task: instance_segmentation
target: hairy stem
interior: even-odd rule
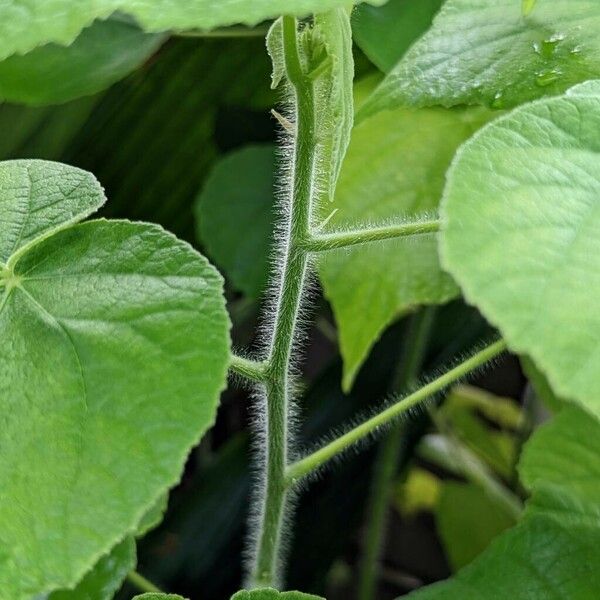
[[[382,427],[387,425],[395,419],[468,374],[503,353],[508,348],[502,339],[491,344],[410,395],[400,400],[378,414],[362,423],[318,450],[289,466],[286,473],[288,480],[293,482],[311,473],[333,458],[341,454],[354,444],[366,438]]]
[[[392,429],[381,442],[375,463],[375,468],[368,501],[366,537],[362,560],[360,566],[357,596],[358,600],[374,600],[379,569],[379,561],[384,541],[384,535],[391,489],[396,472],[403,439],[404,428],[400,425]],[[421,369],[428,341],[433,325],[435,314],[435,309],[425,309],[412,317],[406,338],[405,347],[399,368],[392,386],[394,392],[398,393],[411,385],[418,375]]]
[[[308,256],[302,245],[309,231],[312,200],[314,195],[315,131],[315,118],[313,86],[303,73],[297,47],[297,24],[294,18],[285,17],[283,23],[286,68],[295,97],[297,131],[293,167],[292,191],[289,208],[289,228],[286,235],[282,271],[265,381],[267,415],[266,420],[266,464],[264,497],[260,515],[260,527],[256,541],[255,558],[250,581],[251,586],[278,586],[279,580],[282,529],[284,525],[288,489],[285,475],[288,459],[289,433],[290,367],[294,339],[307,272]]]
[[[311,252],[321,252],[356,245],[372,242],[404,237],[434,233],[439,231],[440,223],[436,220],[406,222],[363,229],[316,234],[311,235],[305,242],[306,249]]]
[[[257,361],[234,355],[232,355],[229,367],[231,371],[247,379],[257,382],[261,382],[265,380],[267,373],[268,363],[261,361]]]

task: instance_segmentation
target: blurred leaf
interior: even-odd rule
[[[442,484],[435,513],[438,531],[442,540],[445,550],[453,569],[458,570],[469,563],[482,552],[497,535],[515,524],[514,518],[504,511],[502,507],[491,499],[482,488],[473,484],[466,484],[448,481]]]
[[[518,428],[523,418],[518,405],[510,399],[497,397],[465,386],[454,389],[443,404],[438,410],[438,416],[446,422],[452,432],[466,445],[503,477],[510,479],[517,456],[517,441],[514,430]],[[499,431],[493,429],[482,420],[477,413],[481,414],[502,428],[507,427],[514,431]]]
[[[0,60],[14,54],[24,54],[41,45],[50,42],[67,45],[73,42],[83,28],[87,27],[94,19],[105,18],[117,10],[133,18],[148,32],[160,32],[171,30],[207,29],[239,23],[251,25],[285,14],[306,16],[314,12],[322,12],[351,4],[348,0],[294,0],[293,5],[287,0],[231,0],[227,2],[220,0],[196,0],[192,3],[187,0],[156,0],[150,3],[145,0],[103,0],[91,1],[55,0],[50,4],[45,0],[29,0],[26,11],[16,0],[9,0],[0,5]],[[386,0],[368,0],[374,4],[381,4]]]
[[[102,189],[91,174],[61,164],[42,161],[9,161],[0,165],[1,218],[0,257],[2,261],[0,327],[5,343],[0,357],[4,375],[0,384],[3,417],[0,480],[4,500],[0,512],[0,580],[8,598],[30,600],[31,595],[74,586],[104,553],[135,528],[148,508],[179,479],[187,453],[212,424],[229,363],[229,324],[222,293],[222,278],[203,257],[156,225],[101,220],[75,224],[106,201]],[[54,543],[59,530],[60,544]]]
[[[439,498],[441,482],[436,476],[425,470],[420,468],[414,468],[409,471],[406,481],[398,484],[395,491],[395,505],[401,513],[406,516],[412,516],[420,512],[429,512],[434,510],[438,502]]]
[[[552,422],[540,428],[526,445],[520,468],[524,484],[533,492],[524,516],[518,525],[497,537],[482,554],[450,580],[424,588],[410,596],[419,600],[437,598],[443,599],[480,600],[503,598],[595,598],[600,585],[600,572],[597,568],[600,558],[600,528],[597,523],[600,510],[600,422],[576,407],[567,407]]]
[[[537,395],[542,401],[548,410],[554,413],[558,412],[565,405],[565,401],[556,395],[552,389],[546,377],[537,367],[530,357],[523,355],[520,360],[524,372],[534,389]]]
[[[378,115],[355,127],[336,191],[334,205],[324,202],[318,207],[320,219],[328,218],[333,207],[338,210],[324,230],[333,231],[435,212],[442,194],[445,172],[457,148],[488,116],[487,112],[438,109],[409,110],[400,109]],[[339,331],[341,353],[344,359],[343,388],[348,391],[359,368],[383,330],[400,315],[420,304],[443,303],[459,293],[452,279],[439,267],[436,235],[422,235],[415,239],[395,240],[329,252],[319,257],[318,270],[325,294],[332,305]]]
[[[389,0],[385,5],[378,7],[362,4],[355,9],[352,21],[354,37],[358,46],[379,69],[384,72],[389,72],[412,44],[419,37],[430,27],[433,17],[440,8],[444,0]]]
[[[226,155],[213,167],[196,202],[195,208],[198,236],[208,253],[227,276],[233,286],[251,298],[260,298],[265,291],[272,257],[273,229],[275,218],[274,177],[276,148],[270,144],[248,146]]]
[[[127,538],[101,559],[96,565],[73,590],[58,591],[50,594],[47,600],[110,600],[121,586],[128,573],[135,568],[136,558],[135,543],[132,538]]]
[[[588,89],[584,96],[576,93],[528,104],[493,122],[463,146],[448,174],[442,213],[441,253],[444,266],[458,281],[467,300],[477,306],[491,323],[499,328],[511,349],[529,355],[546,375],[552,387],[560,396],[580,402],[590,410],[600,415],[600,345],[600,313],[597,308],[600,291],[600,261],[598,195],[600,188],[600,95],[590,95]]]
[[[364,108],[363,116],[400,106],[418,106],[470,104],[482,104],[498,108],[511,107],[542,96],[561,93],[573,84],[600,76],[600,39],[597,34],[597,23],[600,16],[600,5],[594,0],[585,0],[575,4],[558,0],[543,0],[530,17],[524,17],[516,0],[447,0],[434,21],[432,27],[407,53],[385,79]]]
[[[280,592],[274,589],[268,588],[256,589],[250,591],[244,590],[237,592],[230,600],[325,600],[320,597],[295,591]]]
[[[93,94],[108,87],[140,66],[157,50],[165,39],[164,35],[147,35],[134,26],[116,20],[96,21],[82,32],[69,47],[53,44],[39,47],[24,55],[11,56],[0,63],[0,100],[31,105],[59,104],[79,97]]]

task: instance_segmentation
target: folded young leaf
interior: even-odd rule
[[[511,0],[448,0],[434,21],[432,27],[408,52],[390,73],[362,110],[363,116],[402,105],[418,106],[470,104],[478,103],[498,108],[509,107],[546,95],[560,93],[576,83],[600,75],[600,39],[598,32],[600,5],[596,0],[546,0],[538,2],[533,10],[523,13],[518,2]]]
[[[584,94],[575,91],[565,96],[543,100],[522,107],[489,125],[462,147],[450,171],[442,209],[443,225],[441,245],[443,264],[459,283],[467,299],[478,307],[489,320],[500,329],[513,350],[531,357],[548,378],[558,396],[577,401],[600,416],[600,345],[600,313],[597,306],[600,289],[600,239],[597,233],[600,227],[600,95]]]
[[[594,598],[600,588],[600,573],[597,568],[600,557],[600,528],[597,523],[600,509],[600,423],[593,417],[573,406],[564,410],[549,424],[541,428],[526,445],[520,468],[523,482],[532,492],[523,520],[516,526],[498,537],[483,554],[449,581],[430,586],[411,595],[416,600],[444,599],[477,600],[504,598]]]
[[[72,225],[104,202],[101,188],[90,174],[62,165],[38,161],[16,161],[0,164],[0,331],[5,342],[0,352],[0,396],[2,460],[0,464],[0,589],[6,598],[19,600],[75,585],[98,560],[129,533],[134,533],[147,512],[178,479],[188,452],[212,423],[229,362],[229,320],[225,310],[221,276],[188,245],[154,225],[115,221],[96,221]]]
[[[334,209],[338,209],[324,230],[328,232],[350,228],[366,228],[374,224],[435,213],[442,194],[445,172],[457,148],[489,115],[477,111],[434,109],[412,110],[401,109],[377,115],[355,127],[337,187],[334,203],[322,202],[318,208],[320,219],[325,220]],[[457,289],[451,278],[442,271],[438,260],[436,235],[430,234],[410,239],[388,241],[328,252],[319,257],[319,274],[326,295],[332,305],[339,330],[341,351],[344,361],[344,389],[349,389],[358,370],[383,330],[402,313],[417,305],[445,302],[457,294]]]
[[[0,63],[0,100],[31,105],[59,104],[79,97],[96,93],[118,81],[137,68],[157,50],[167,36],[145,33],[135,26],[115,20],[95,21],[91,26],[83,30],[71,46],[66,47],[55,44],[49,44],[35,49],[23,56],[11,56]]]
[[[353,4],[347,0],[251,0],[231,0],[227,2],[220,0],[156,0],[149,2],[145,0],[55,0],[51,4],[44,0],[30,0],[25,11],[18,0],[9,0],[0,4],[0,60],[14,54],[25,54],[40,45],[53,42],[65,45],[72,43],[82,30],[98,18],[106,18],[117,10],[132,17],[148,32],[161,32],[169,30],[209,29],[239,23],[251,25],[286,14],[303,16]],[[368,0],[373,4],[382,4],[386,0]]]
[[[111,600],[122,585],[128,573],[135,568],[136,560],[136,548],[134,538],[126,538],[107,555],[102,558],[74,589],[54,592],[48,596],[46,600]]]

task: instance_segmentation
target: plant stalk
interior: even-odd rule
[[[367,509],[366,539],[359,571],[358,589],[357,596],[358,600],[374,600],[379,572],[379,562],[383,545],[391,489],[396,473],[405,430],[404,425],[398,425],[389,432],[380,444],[375,463],[375,467]],[[435,317],[435,309],[429,308],[418,312],[412,317],[406,337],[405,347],[401,361],[392,385],[392,392],[400,393],[414,382],[421,370],[427,345],[432,329]]]
[[[140,591],[147,593],[163,593],[158,587],[151,582],[136,571],[131,571],[127,576],[127,581],[130,583]]]
[[[264,497],[260,515],[260,526],[256,540],[255,559],[249,583],[254,587],[280,586],[281,541],[284,524],[288,490],[285,474],[288,461],[289,433],[289,405],[291,393],[290,370],[293,346],[308,267],[308,255],[302,246],[309,231],[314,182],[315,152],[316,148],[313,86],[303,73],[297,47],[297,24],[295,18],[284,17],[283,24],[286,68],[295,96],[297,134],[293,161],[288,231],[286,236],[282,270],[265,380],[266,404],[266,461],[264,477]]]
[[[333,458],[341,454],[354,444],[368,437],[378,430],[425,401],[451,384],[467,375],[503,353],[507,347],[504,340],[499,340],[487,346],[458,365],[413,393],[401,399],[382,411],[321,448],[289,466],[287,470],[287,478],[292,483],[312,473]]]

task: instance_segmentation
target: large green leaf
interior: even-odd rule
[[[482,555],[447,582],[431,586],[411,596],[419,600],[439,599],[482,600],[504,598],[519,600],[545,598],[594,599],[600,587],[600,572],[597,567],[600,561],[600,424],[596,419],[577,408],[571,407],[562,412],[549,424],[540,429],[526,445],[520,468],[523,481],[532,492],[524,517],[520,524],[499,536]]]
[[[267,284],[272,247],[272,233],[275,220],[275,147],[269,144],[247,146],[224,157],[216,164],[208,178],[196,203],[195,210],[198,234],[209,255],[223,271],[234,286],[249,297],[260,298]],[[249,224],[241,236],[240,224]],[[232,179],[232,172],[237,175]]]
[[[98,18],[106,18],[115,11],[121,11],[137,20],[144,29],[151,32],[197,28],[206,29],[237,23],[252,25],[283,14],[305,16],[314,12],[321,12],[351,4],[348,0],[296,0],[292,3],[288,0],[231,0],[227,2],[220,0],[136,0],[59,0],[29,0],[25,6],[21,0],[6,0],[0,6],[0,60],[14,54],[23,54],[42,44],[53,42],[65,45],[72,43],[82,30]],[[381,4],[386,0],[369,0],[374,4]]]
[[[360,48],[379,69],[384,72],[390,71],[409,48],[411,44],[427,30],[431,24],[433,17],[442,5],[443,0],[390,0],[380,8],[366,4],[360,5],[355,9],[352,22],[354,37]]]
[[[161,35],[146,34],[136,27],[117,20],[97,21],[83,31],[69,47],[51,44],[38,48],[23,56],[11,56],[0,63],[0,100],[31,105],[58,104],[82,96],[93,94],[111,85],[138,67],[156,51],[165,38]]]
[[[43,161],[16,161],[0,164],[1,275],[0,328],[5,343],[0,351],[0,407],[2,412],[0,478],[0,598],[18,600],[75,585],[96,561],[129,533],[134,533],[145,514],[178,479],[188,451],[212,423],[229,360],[229,321],[225,311],[221,277],[197,252],[157,226],[119,221],[96,221],[74,224],[105,202],[101,187],[89,173]]]
[[[119,589],[129,572],[135,567],[136,559],[135,541],[131,538],[126,538],[107,555],[103,557],[73,590],[58,591],[50,594],[47,600],[111,600]]]
[[[390,73],[365,107],[364,115],[400,105],[425,106],[441,104],[446,106],[479,103],[496,107],[508,107],[549,94],[559,93],[576,83],[600,75],[600,38],[597,33],[600,22],[600,4],[595,0],[540,0],[528,16],[523,16],[519,0],[448,0],[436,18],[430,31],[417,42]]]
[[[460,284],[467,299],[479,307],[486,317],[501,330],[513,350],[529,355],[548,377],[552,387],[559,396],[579,401],[600,415],[600,314],[597,300],[600,290],[600,95],[578,95],[575,91],[567,96],[544,100],[522,107],[486,127],[460,150],[450,172],[442,210],[443,226],[442,246],[443,264]]]
[[[319,207],[320,218],[326,219],[334,208],[338,210],[325,229],[329,231],[351,227],[366,227],[370,224],[435,212],[442,194],[445,172],[458,146],[473,132],[486,116],[478,112],[434,108],[417,111],[402,109],[377,115],[355,127],[336,191],[334,205],[323,201]],[[415,239],[385,242],[329,252],[319,259],[319,274],[327,297],[332,304],[339,330],[341,351],[344,359],[344,388],[348,389],[370,349],[385,328],[402,313],[417,305],[443,302],[456,295],[457,290],[451,278],[442,271],[438,261],[436,236],[424,235]]]
[[[238,592],[232,596],[231,600],[324,600],[317,596],[295,591],[280,592],[274,589],[268,588],[262,588],[264,589],[244,590]]]

